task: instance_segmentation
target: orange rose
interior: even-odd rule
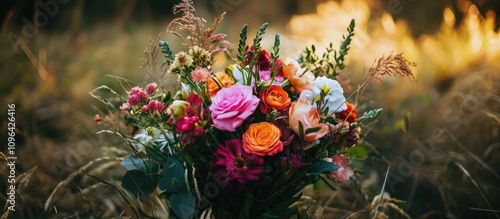
[[[328,133],[329,129],[327,125],[320,122],[320,116],[316,108],[306,101],[298,98],[297,102],[292,103],[290,108],[289,115],[289,124],[290,126],[296,134],[300,135],[299,128],[299,122],[302,123],[304,135],[304,139],[302,140],[309,141],[314,141],[322,137]],[[306,130],[310,128],[319,128],[318,131],[305,134]]]
[[[314,84],[314,81],[315,77],[311,71],[303,72],[303,69],[301,69],[299,63],[295,60],[291,58],[288,57],[283,64],[283,71],[284,77],[288,79],[297,92],[300,93],[304,90],[308,90],[313,88]]]
[[[357,121],[358,115],[357,111],[354,106],[354,105],[348,102],[346,102],[347,108],[348,109],[344,110],[337,114],[340,119],[345,120],[350,123],[353,123]]]
[[[226,88],[231,86],[235,83],[232,77],[224,72],[217,72],[217,73],[206,81],[207,90],[209,95],[212,97],[223,87],[227,87]],[[214,80],[215,77],[217,81],[217,84]],[[221,86],[219,89],[219,85]]]
[[[271,85],[268,89],[264,90],[261,91],[259,96],[260,96],[261,101],[260,105],[260,109],[262,113],[266,114],[275,109],[278,111],[283,111],[289,108],[291,101],[286,91],[284,91],[282,87],[277,85]]]
[[[283,150],[283,144],[280,140],[281,134],[281,130],[275,125],[271,123],[267,122],[261,122],[259,123],[254,123],[250,125],[242,137],[243,143],[243,148],[246,152],[250,154],[254,154],[260,156],[273,155]]]

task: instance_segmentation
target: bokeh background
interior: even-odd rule
[[[364,170],[347,183],[335,185],[337,192],[318,185],[305,192],[316,200],[308,203],[307,214],[313,218],[368,218],[370,203],[384,185],[388,196],[406,201],[397,205],[413,218],[500,218],[500,32],[500,0],[420,0],[345,0],[341,1],[261,0],[200,0],[195,2],[198,13],[209,22],[224,10],[228,13],[217,31],[229,34],[227,39],[235,43],[242,25],[249,24],[250,32],[254,32],[264,21],[270,23],[263,45],[270,47],[275,32],[282,35],[281,56],[294,56],[311,43],[320,49],[332,42],[337,46],[351,18],[356,19],[355,35],[343,74],[355,88],[362,74],[380,56],[404,52],[405,57],[419,64],[413,68],[418,82],[395,78],[370,86],[359,106],[361,113],[371,108],[384,108],[383,114],[374,126],[366,130],[365,140],[359,148],[369,157],[354,162],[355,167]],[[117,80],[106,75],[125,77],[138,84],[147,84],[146,70],[139,68],[144,48],[158,39],[170,41],[175,52],[184,49],[179,40],[164,31],[172,17],[172,7],[178,0],[118,1],[51,0],[47,1],[7,0],[0,5],[0,82],[1,106],[0,121],[1,151],[7,153],[7,104],[16,103],[17,202],[15,214],[3,214],[7,218],[107,218],[123,216],[127,218],[133,209],[143,209],[146,218],[151,210],[140,203],[129,203],[124,195],[116,191],[123,171],[116,158],[126,154],[126,144],[113,136],[95,134],[104,128],[93,121],[94,114],[106,115],[105,107],[88,94],[103,83],[120,90]],[[0,206],[5,206],[8,171],[2,159],[0,175]],[[391,212],[391,218],[403,217],[397,212]]]

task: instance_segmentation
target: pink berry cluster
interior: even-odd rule
[[[152,97],[156,94],[158,85],[155,83],[149,83],[144,89],[137,86],[132,88],[129,92],[129,96],[127,102],[122,105],[120,109],[127,111],[131,109],[139,109],[143,112],[146,113],[150,112],[157,113],[164,109],[164,105],[161,101],[155,100]]]

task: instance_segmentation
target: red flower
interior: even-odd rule
[[[225,145],[220,145],[214,155],[217,158],[211,162],[210,166],[215,172],[215,179],[217,183],[223,187],[227,186],[240,188],[248,182],[258,180],[260,176],[264,171],[264,159],[256,155],[247,154],[242,148],[242,142],[238,139],[232,139],[225,142]]]
[[[271,63],[273,59],[272,58],[270,54],[265,50],[261,50],[259,55],[258,56],[259,71],[267,70],[271,70]],[[255,49],[252,45],[249,50],[246,54],[246,59],[244,64],[247,65],[248,65],[248,60],[251,59],[251,52],[255,50]],[[274,70],[279,70],[279,69],[281,65],[281,60],[279,59],[277,59],[275,65]],[[278,72],[278,76],[282,76],[283,74],[281,70]]]
[[[354,106],[354,105],[348,102],[346,102],[347,108],[348,109],[344,110],[337,114],[340,119],[343,120],[350,122],[348,123],[353,123],[357,121],[358,117],[358,115],[357,111]]]
[[[176,131],[179,133],[185,133],[194,131],[196,127],[196,123],[200,122],[199,121],[199,119],[197,117],[193,116],[184,116],[180,117],[176,125]]]
[[[187,108],[187,114],[190,115],[196,114],[198,111],[199,113],[202,108],[202,105],[203,103],[201,98],[197,95],[191,92],[186,100],[189,104],[189,105]]]

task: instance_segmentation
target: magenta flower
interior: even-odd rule
[[[179,133],[185,133],[194,131],[196,127],[196,123],[200,122],[199,121],[199,119],[197,117],[193,116],[184,116],[180,117],[176,125],[176,131]]]
[[[142,91],[138,86],[133,87],[129,92],[129,95],[132,95],[137,94]]]
[[[228,186],[235,186],[240,188],[248,182],[258,180],[260,176],[264,171],[264,159],[256,155],[248,154],[242,149],[242,142],[238,139],[232,139],[225,142],[225,145],[220,145],[214,155],[216,159],[210,163],[210,167],[214,170],[216,182],[223,187]]]
[[[129,105],[133,105],[132,106],[137,104],[139,101],[139,97],[135,94],[131,94],[129,97],[128,101],[127,101]]]
[[[157,84],[155,83],[151,83],[147,85],[145,89],[147,93],[151,94],[155,92],[157,87]]]
[[[163,109],[164,105],[162,102],[155,100],[153,100],[148,103],[148,109],[152,111],[161,111]]]
[[[351,168],[346,166],[350,165],[350,161],[347,157],[346,159],[341,153],[340,155],[336,155],[331,158],[327,158],[326,160],[330,162],[332,162],[338,166],[340,167],[337,171],[333,171],[328,174],[328,177],[340,183],[347,181],[354,174],[354,170]]]
[[[252,94],[252,87],[236,84],[228,88],[222,88],[212,100],[212,104],[209,108],[214,126],[219,129],[234,132],[237,127],[241,126],[244,120],[254,113],[255,109],[258,107],[260,99]]]

